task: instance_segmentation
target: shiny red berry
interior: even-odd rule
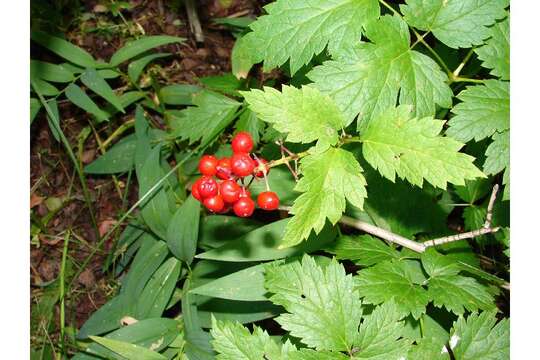
[[[276,193],[271,191],[266,191],[260,193],[257,199],[257,202],[260,208],[266,210],[275,210],[278,208],[279,204],[279,199]]]
[[[220,179],[225,180],[230,179],[234,176],[232,175],[231,158],[225,158],[219,159],[216,168],[216,176]]]
[[[198,188],[202,178],[198,178],[193,184],[191,188],[191,192],[193,197],[198,200],[201,201],[202,199]]]
[[[255,168],[262,167],[262,165],[266,165],[268,162],[268,161],[262,158],[257,158],[259,159],[255,160]],[[262,169],[260,170],[255,172],[255,176],[260,178],[264,177],[264,173],[263,173]],[[269,171],[270,173],[270,169],[267,165],[266,168],[266,174],[268,175]]]
[[[212,176],[216,174],[217,170],[218,161],[216,157],[211,155],[204,155],[200,160],[198,166],[198,168],[201,174],[204,175],[208,176]]]
[[[252,174],[255,166],[254,162],[248,154],[244,153],[238,153],[233,155],[231,159],[231,166],[233,174],[240,177],[244,177]]]
[[[234,203],[240,198],[241,188],[235,181],[231,180],[224,180],[224,181],[220,183],[220,194],[225,202],[228,203]]]
[[[223,199],[220,195],[216,195],[211,197],[205,198],[203,203],[206,208],[211,211],[216,213],[220,212],[224,209],[225,205]]]
[[[251,198],[251,192],[244,187],[242,187],[240,191],[240,196],[239,196],[240,198],[247,197]]]
[[[199,194],[202,199],[208,198],[214,196],[218,194],[218,185],[216,181],[212,178],[207,176],[204,176],[200,178],[200,182],[198,186],[198,188]]]
[[[255,203],[254,202],[251,198],[247,197],[241,197],[233,206],[233,210],[235,214],[239,217],[248,217],[252,215],[254,211],[255,207]]]
[[[253,148],[254,144],[253,140],[251,136],[248,132],[238,132],[233,138],[231,143],[232,149],[234,153],[249,153]]]

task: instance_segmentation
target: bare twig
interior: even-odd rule
[[[199,20],[195,5],[193,0],[186,0],[185,3],[186,10],[191,30],[193,33],[197,42],[200,43],[204,42],[204,36],[202,30],[201,24]]]
[[[496,227],[494,228],[483,228],[468,232],[430,240],[426,241],[422,243],[426,249],[428,247],[436,246],[451,242],[472,238],[499,231],[501,227]]]
[[[293,156],[297,155],[295,154],[288,149],[283,145],[283,140],[278,140],[280,141],[276,141],[276,144],[280,146],[280,149],[282,158],[286,158],[285,153],[286,151],[289,156]],[[298,182],[297,165],[297,159],[295,159],[295,170],[291,167],[289,162],[285,163],[288,168],[292,174],[296,182]]]
[[[488,205],[487,209],[486,220],[483,227],[487,229],[491,227],[491,225],[493,214],[493,209],[499,187],[499,185],[495,184],[492,190],[491,196]]]

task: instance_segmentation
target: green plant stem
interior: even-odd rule
[[[466,77],[461,77],[457,76],[459,77],[453,77],[451,80],[451,82],[463,82],[476,83],[483,84],[485,81],[486,80],[468,78]]]
[[[89,212],[96,237],[98,239],[100,238],[99,229],[95,215],[92,208],[92,202],[89,190],[88,189],[85,176],[74,153],[68,140],[60,127],[60,120],[56,118],[55,114],[52,111],[48,103],[43,96],[35,86],[35,85],[32,81],[31,85],[40,100],[48,115],[54,121],[51,121],[61,140],[74,166],[80,181],[87,208]]]
[[[109,137],[102,142],[102,148],[105,149],[119,136],[129,129],[134,126],[135,120],[131,119],[125,122],[116,129],[113,132]]]
[[[471,48],[463,60],[459,65],[454,71],[453,74],[452,72],[454,78],[459,77],[459,75],[462,70],[467,63],[470,59],[471,58],[474,51],[474,48]]]
[[[68,230],[64,238],[64,243],[62,255],[62,259],[60,271],[59,297],[60,301],[60,337],[61,349],[64,350],[65,322],[65,273],[67,257],[68,248],[70,237],[70,231]]]
[[[421,336],[423,339],[425,335],[424,318],[422,314],[419,319],[420,331]]]
[[[379,4],[380,3],[387,8],[393,13],[400,16],[401,18],[401,14],[387,3],[385,0],[379,0]]]

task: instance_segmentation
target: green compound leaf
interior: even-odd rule
[[[241,104],[223,95],[205,90],[193,96],[193,101],[194,107],[189,107],[181,111],[181,122],[175,132],[183,139],[189,140],[190,144],[200,140],[202,146],[207,145],[217,135],[230,124],[234,118],[236,111]]]
[[[491,136],[497,131],[501,132],[510,128],[510,87],[508,82],[493,80],[486,80],[484,84],[468,87],[456,97],[463,102],[458,104],[451,110],[455,116],[448,122],[449,128],[446,134],[460,141],[467,142],[473,139],[477,142],[487,137]]]
[[[307,75],[322,92],[330,96],[344,113],[349,124],[359,114],[359,127],[363,127],[364,122],[369,123],[371,119],[382,113],[388,108],[394,106],[399,98],[399,103],[413,105],[414,115],[419,116],[435,115],[436,105],[447,108],[451,107],[452,92],[447,83],[448,78],[431,58],[416,51],[411,50],[409,30],[406,23],[398,17],[384,16],[378,20],[370,22],[366,27],[366,35],[372,43],[361,42],[346,53],[341,54],[336,60],[326,62],[321,66],[316,67]]]
[[[380,240],[376,239],[369,235],[364,235],[362,236],[341,236],[332,246],[329,250],[331,253],[335,254],[337,259],[346,259],[354,261],[357,265],[370,266],[386,260],[399,259],[399,252],[392,247],[389,246]]]
[[[254,31],[244,37],[242,49],[252,49],[256,52],[250,55],[251,61],[236,67],[245,71],[246,65],[264,60],[264,71],[269,70],[282,65],[289,59],[291,74],[293,74],[310,61],[314,55],[321,53],[327,45],[331,53],[338,52],[343,49],[347,49],[358,41],[362,34],[362,28],[369,20],[378,18],[380,11],[379,6],[376,0],[284,0],[279,0],[265,7],[267,15],[260,17],[249,26]]]
[[[411,346],[411,340],[402,338],[404,327],[404,323],[399,321],[402,317],[395,303],[390,301],[376,308],[369,316],[365,317],[363,322],[360,326],[358,334],[355,340],[355,346],[361,349],[359,353],[355,354],[355,359],[375,360],[392,359],[396,360],[405,358]]]
[[[327,217],[333,225],[339,220],[346,206],[346,200],[358,208],[362,209],[364,200],[367,195],[365,179],[362,174],[362,168],[351,152],[336,148],[330,148],[323,153],[310,155],[302,159],[300,170],[303,176],[294,189],[303,193],[295,201],[290,213],[294,215],[288,224],[280,247],[288,247],[293,246],[308,238],[313,229],[318,234],[324,226]]]
[[[342,113],[330,98],[322,94],[315,88],[308,86],[298,89],[291,86],[283,86],[282,92],[266,86],[263,91],[257,90],[242,93],[250,107],[262,120],[271,124],[275,130],[287,134],[286,140],[290,142],[309,143],[317,140],[317,147],[322,150],[338,142],[338,131],[346,125]]]
[[[467,319],[460,317],[454,324],[450,342],[451,346],[453,345],[453,352],[456,359],[465,360],[489,360],[510,359],[510,325],[508,319],[502,319],[497,325],[496,311],[487,311],[480,314],[471,314]]]
[[[465,179],[472,179],[485,176],[473,163],[474,157],[459,152],[463,144],[451,138],[440,136],[444,121],[427,118],[420,119],[411,117],[410,106],[402,106],[390,109],[372,121],[361,136],[363,143],[363,154],[366,160],[385,177],[394,182],[396,174],[421,188],[424,180],[439,188],[446,189],[448,182],[458,185],[464,185]]]
[[[483,40],[491,36],[489,26],[506,16],[505,8],[509,5],[509,0],[471,0],[467,1],[459,0],[407,0],[405,5],[401,5],[400,9],[408,24],[421,30],[431,31],[435,37],[451,48],[465,48],[482,44]]]
[[[288,313],[280,315],[276,320],[279,324],[293,336],[300,338],[303,343],[318,350],[328,350],[343,351],[350,350],[354,342],[362,312],[361,302],[357,291],[353,289],[354,285],[353,278],[345,273],[345,269],[336,260],[332,260],[328,266],[321,267],[316,264],[314,259],[306,255],[302,261],[283,266],[268,266],[265,275],[265,284],[268,290],[275,294],[269,299],[274,303],[284,306]]]
[[[491,74],[498,77],[502,80],[510,80],[510,31],[509,20],[507,17],[506,19],[493,25],[490,29],[489,27],[490,37],[485,43],[485,45],[474,50],[478,57],[483,62],[482,66],[486,68],[492,69]]]

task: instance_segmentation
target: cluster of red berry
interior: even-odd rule
[[[200,201],[209,210],[215,213],[226,213],[232,208],[235,214],[240,217],[248,217],[252,215],[255,209],[255,204],[248,189],[243,184],[243,177],[250,176],[266,179],[269,169],[266,165],[268,161],[249,155],[254,145],[251,135],[246,132],[240,132],[233,137],[231,144],[234,156],[218,159],[212,155],[204,155],[200,160],[198,168],[202,176],[191,187],[193,197]],[[257,198],[257,202],[260,208],[266,210],[276,210],[279,205],[279,199],[276,193],[269,190],[267,185],[267,191],[261,192]],[[242,187],[237,181],[242,180]],[[219,183],[214,177],[221,179]]]

